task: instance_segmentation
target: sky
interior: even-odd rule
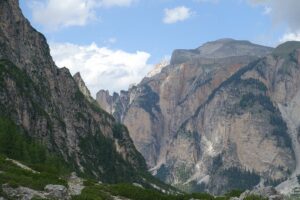
[[[72,74],[80,73],[94,97],[100,89],[108,90],[112,93],[122,90],[127,90],[130,85],[139,83],[159,62],[170,59],[174,49],[194,49],[206,42],[224,38],[230,38],[248,40],[255,43],[274,47],[282,42],[290,40],[300,40],[300,0],[294,0],[167,0],[20,0],[21,9],[34,27],[45,35],[50,46],[52,56],[58,67],[68,67]]]

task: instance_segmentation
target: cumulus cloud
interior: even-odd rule
[[[101,89],[107,89],[111,91],[127,90],[130,84],[139,83],[144,76],[151,70],[153,66],[147,63],[150,57],[150,54],[146,52],[140,51],[133,53],[126,52],[121,50],[113,50],[106,47],[100,47],[93,43],[93,44],[87,46],[83,46],[67,43],[50,43],[51,53],[56,63],[60,67],[65,67],[69,68],[72,74],[80,72],[89,89],[90,89],[93,96]]]
[[[280,42],[293,41],[300,41],[300,32],[296,32],[292,33],[288,33],[284,34],[280,40]]]
[[[115,6],[128,6],[132,4],[135,0],[62,0],[28,0],[28,4],[32,11],[33,20],[38,23],[44,26],[48,30],[56,30],[63,27],[76,26],[83,26],[92,20],[97,19],[96,10],[98,8],[103,7],[107,8]]]
[[[180,21],[184,21],[191,17],[192,13],[190,9],[184,6],[180,6],[172,9],[168,9],[168,8],[164,10],[164,15],[163,22],[167,24],[172,24]]]
[[[92,0],[63,0],[65,1],[57,0],[48,0],[46,1],[30,1],[30,6],[32,10],[32,16],[34,21],[42,25],[49,30],[55,30],[62,27],[75,26],[81,26],[85,25],[89,21],[95,19],[96,17],[95,9],[97,5],[96,1]]]
[[[286,25],[288,28],[287,32],[281,39],[281,41],[293,39],[295,39],[299,40],[300,26],[300,14],[299,10],[300,6],[300,1],[298,0],[249,0],[250,3],[257,5],[261,5],[265,6],[265,14],[267,14],[271,16],[272,20],[275,25],[282,24]]]

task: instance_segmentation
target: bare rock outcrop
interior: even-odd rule
[[[33,28],[20,10],[18,0],[0,0],[0,116],[12,120],[26,132],[31,137],[44,144],[49,150],[59,155],[78,172],[105,182],[129,181],[138,179],[143,180],[135,171],[146,170],[144,159],[136,149],[125,127],[120,127],[113,117],[100,108],[90,96],[89,92],[79,74],[73,78],[67,68],[58,68],[52,60],[47,42],[44,36]]]
[[[106,101],[108,107],[112,110],[122,109],[122,118],[115,117],[128,127],[131,136],[137,148],[145,158],[151,172],[162,180],[188,191],[200,191],[207,190],[214,193],[221,193],[234,188],[246,189],[251,188],[264,180],[265,184],[278,183],[287,178],[298,168],[299,146],[297,136],[300,125],[298,115],[299,102],[298,94],[300,90],[299,53],[297,46],[294,42],[285,44],[274,49],[253,44],[249,42],[229,39],[224,39],[207,43],[195,50],[175,50],[172,56],[171,64],[162,68],[159,73],[144,78],[141,83],[128,91],[128,104],[121,108],[116,105]],[[96,98],[100,105],[103,100]]]
[[[79,88],[79,89],[81,92],[89,102],[93,102],[95,100],[92,97],[90,92],[82,78],[79,72],[77,73],[73,76],[73,77]]]

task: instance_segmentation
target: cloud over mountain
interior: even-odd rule
[[[295,40],[300,40],[300,14],[299,10],[300,6],[300,1],[296,0],[249,0],[251,3],[265,6],[269,12],[268,13],[271,17],[274,24],[277,25],[282,24],[286,26],[287,26],[287,30],[280,40],[280,41]]]
[[[69,43],[51,43],[51,53],[56,63],[60,67],[68,67],[72,74],[80,72],[88,87],[93,95],[102,88],[108,89],[111,91],[116,91],[128,89],[128,85],[139,82],[152,68],[153,66],[148,63],[148,59],[150,58],[150,54],[146,52],[140,51],[133,53],[126,52],[122,50],[113,50],[106,47],[98,47],[95,43],[86,46],[82,46]]]

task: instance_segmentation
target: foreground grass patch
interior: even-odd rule
[[[0,174],[0,185],[4,184],[8,184],[13,187],[17,187],[22,186],[27,187],[38,190],[43,190],[46,185],[49,184],[56,184],[63,185],[67,186],[67,182],[64,180],[53,174],[43,172],[41,173],[34,173],[28,170],[23,169],[17,166],[13,163],[10,161],[6,160],[4,156],[0,156],[0,171],[2,171]]]

